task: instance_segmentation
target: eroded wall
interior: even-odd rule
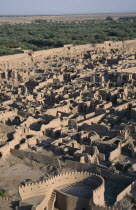
[[[106,51],[109,51],[110,48],[116,48],[126,50],[130,52],[136,52],[136,40],[129,40],[131,41],[117,42],[105,42],[102,44],[91,44],[74,46],[68,47],[66,46],[61,48],[57,48],[46,50],[38,51],[30,53],[19,54],[6,56],[1,56],[0,59],[0,70],[5,71],[9,69],[26,69],[30,68],[36,63],[44,60],[45,58],[52,57],[55,55],[59,55],[63,57],[68,56],[73,56],[78,54],[82,55],[81,54],[88,50],[95,48],[101,49],[101,48]]]

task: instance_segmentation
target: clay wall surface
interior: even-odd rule
[[[73,196],[60,192],[57,191],[56,197],[57,203],[56,201],[56,206],[59,210],[63,210],[66,209],[64,210],[79,209],[83,209],[85,208],[86,210],[89,204],[89,201],[86,199],[80,198]]]
[[[60,163],[58,158],[56,157],[49,156],[38,153],[30,152],[28,152],[20,150],[11,149],[10,152],[11,150],[11,154],[19,158],[23,159],[28,158],[35,161],[43,163],[49,165],[47,164],[52,165],[58,167],[60,167]]]
[[[69,160],[67,160],[65,161],[66,167],[77,170],[78,171],[90,171],[88,172],[93,173],[100,174],[102,177],[107,178],[111,180],[119,183],[124,183],[125,185],[125,183],[129,185],[134,181],[134,179],[120,174],[110,172],[106,167],[99,165],[83,163],[78,162]]]
[[[97,124],[92,121],[92,124],[90,125],[86,124],[84,125],[83,123],[82,128],[83,129],[89,131],[94,131],[101,136],[110,136],[108,137],[112,138],[116,136],[116,131],[112,130],[109,130],[106,126]]]
[[[123,69],[119,69],[116,71],[123,73],[136,73],[136,67],[132,67],[130,68]],[[135,63],[133,61],[132,59],[132,63]]]
[[[131,192],[132,188],[135,183],[134,181],[132,184],[131,184],[120,193],[117,197],[116,201],[118,202],[123,199],[123,198]]]
[[[18,127],[13,135],[13,139],[10,141],[5,145],[1,147],[0,148],[0,152],[2,156],[2,158],[6,158],[9,153],[10,155],[10,150],[15,148],[15,146],[19,144],[22,139],[26,137],[26,135],[35,135],[35,133],[37,137],[37,135],[42,136],[43,134],[43,132],[41,131],[37,132],[29,129],[30,124],[33,122],[37,122],[37,119],[35,119],[32,117],[28,117],[26,121],[21,124],[20,127]],[[20,147],[28,149],[29,142],[26,142]],[[10,112],[11,116],[15,113],[14,112]],[[7,116],[6,114],[5,112],[5,116]]]
[[[109,160],[112,161],[120,156],[121,152],[121,145],[119,144],[118,146],[114,151],[110,152],[110,155]]]
[[[128,108],[129,104],[134,104],[132,105],[136,104],[136,101],[134,100],[132,101],[130,101],[116,107],[115,108],[116,111],[120,111],[125,110]]]
[[[15,140],[10,142],[9,142],[0,148],[0,152],[2,156],[2,158],[6,158],[8,154],[9,156],[10,152],[10,149],[15,147],[18,143],[18,139]]]
[[[63,57],[67,56],[66,55],[70,57],[70,53],[71,54],[75,55],[84,53],[84,52],[93,48],[102,48],[106,50],[116,47],[125,48],[130,51],[136,51],[136,40],[131,40],[123,43],[121,42],[106,42],[102,44],[91,44],[75,46],[71,46],[69,50],[67,47],[66,47],[51,49],[47,50],[37,51],[32,53],[32,56],[28,54],[24,53],[25,54],[20,54],[5,56],[1,56],[0,59],[0,69],[6,71],[4,70],[11,69],[15,69],[26,68],[31,67],[33,63],[43,61],[43,59],[48,57],[49,56],[58,55],[58,56],[62,54]]]
[[[17,55],[1,56],[0,59],[0,69],[5,70],[3,71],[10,69],[18,69],[22,67],[27,67],[32,64],[31,56],[29,56],[26,54],[15,54]]]
[[[14,100],[9,100],[2,102],[3,106],[7,106],[14,103]]]
[[[57,112],[61,111],[67,113],[68,113],[68,109],[69,111],[68,106],[69,105],[63,105],[65,106],[54,108],[52,108],[48,109],[46,113],[50,115],[55,116],[57,115]]]
[[[39,85],[34,88],[37,90],[39,89],[42,88],[48,84],[53,82],[53,79],[47,79],[49,80],[39,83]]]
[[[45,199],[37,206],[35,206],[35,209],[38,210],[44,209],[48,204],[48,202],[52,193],[54,189],[60,186],[67,184],[74,184],[74,183],[82,181],[88,178],[90,179],[92,176],[92,180],[93,182],[96,176],[96,186],[98,186],[99,183],[101,187],[102,184],[104,185],[104,180],[99,176],[94,174],[94,175],[87,172],[68,172],[70,173],[61,174],[50,179],[44,182],[34,183],[19,187],[19,192],[22,199],[22,200],[36,196],[45,195],[46,195]],[[98,189],[97,193],[100,193],[101,189],[101,188],[99,190],[99,187],[96,187]],[[98,205],[99,205],[99,201],[97,200],[95,204]],[[104,199],[104,194],[100,196],[103,197],[103,201]],[[101,204],[104,205],[104,204],[105,203]],[[95,200],[94,201],[95,203]]]
[[[12,207],[12,200],[8,198],[4,197],[0,197],[0,210],[8,210],[13,209],[9,207]]]
[[[105,114],[101,114],[101,115],[93,117],[93,118],[86,120],[80,123],[78,123],[78,126],[83,126],[81,125],[85,124],[91,125],[91,123],[98,123],[104,116],[105,118]]]
[[[125,184],[130,185],[130,183],[131,183],[135,180],[133,178],[126,176],[116,173],[114,173],[110,172],[110,178],[109,176],[110,180],[111,180],[116,182],[120,184],[121,183]]]
[[[6,120],[9,119],[14,119],[18,114],[17,115],[17,110],[13,110],[15,111],[11,111],[1,112],[0,115],[0,121]]]
[[[133,185],[135,184],[134,179],[120,174],[110,172],[109,170],[104,169],[104,167],[96,165],[90,164],[79,163],[79,162],[67,160],[66,162],[66,166],[69,168],[74,169],[80,171],[88,171],[92,173],[97,173],[101,175],[102,177],[119,184],[124,184],[128,186],[121,192],[121,193],[117,195],[116,202],[120,201],[121,200],[128,194],[129,194],[132,189]],[[104,190],[103,186],[102,185],[99,187],[99,191],[95,196],[95,191],[94,193],[93,191],[94,199],[99,200],[101,200],[101,195],[103,194]],[[108,207],[104,207],[103,209],[108,209]],[[98,209],[96,208],[94,207],[94,209]],[[111,208],[110,206],[109,209]],[[100,191],[100,195],[99,193]],[[97,189],[96,190],[97,192]]]
[[[100,206],[104,205],[105,201],[104,200],[104,194],[105,190],[104,181],[97,189],[93,191],[93,203],[96,205],[102,205]]]
[[[39,136],[43,136],[43,132],[41,131],[39,131],[29,130],[29,135],[35,135],[41,137]]]
[[[123,46],[124,50],[127,50],[127,52],[136,52],[136,40],[127,40],[123,42]]]
[[[62,122],[61,123],[60,118],[56,118],[58,119],[54,119],[51,121],[46,125],[43,124],[41,127],[41,132],[44,132],[48,129],[53,128],[51,129],[55,128],[59,128],[60,127]],[[67,124],[67,123],[66,122],[66,124]]]

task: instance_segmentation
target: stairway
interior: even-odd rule
[[[48,210],[54,210],[54,205],[56,198],[56,193],[53,191],[51,195],[50,199],[48,203]]]

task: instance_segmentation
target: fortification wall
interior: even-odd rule
[[[131,53],[132,52],[136,52],[136,40],[125,40],[127,41],[123,41],[123,49],[126,50],[126,51]]]
[[[120,174],[110,172],[110,171],[105,168],[101,166],[90,164],[85,164],[74,161],[67,160],[66,163],[66,167],[80,171],[88,171],[92,173],[97,173],[101,175],[102,177],[114,182],[118,183],[119,185],[121,184],[125,184],[127,186],[121,193],[117,195],[116,199],[116,203],[117,202],[121,200],[128,194],[129,194],[135,184],[135,183],[134,179]],[[104,190],[103,184],[99,186],[99,190],[97,193],[97,189],[93,192],[94,198],[97,201],[94,203],[97,203],[96,206],[100,205],[99,204],[98,205],[97,200],[100,200],[101,203],[101,194],[103,194]],[[101,208],[104,210],[108,209],[111,210],[112,208],[110,207],[103,207],[103,205],[101,205]],[[95,207],[91,209],[97,210],[96,209],[98,208],[94,206]],[[113,209],[113,210],[115,209],[113,206]],[[95,193],[96,191],[96,195]]]
[[[89,204],[89,201],[87,199],[81,198],[66,194],[62,192],[57,191],[56,198],[56,203],[55,207],[57,207],[57,209],[62,210],[80,209],[87,209]]]
[[[7,56],[1,56],[0,59],[0,70],[6,71],[8,69],[19,69],[23,68],[27,69],[33,65],[35,63],[42,61],[46,58],[51,56],[52,57],[55,55],[61,56],[62,55],[64,57],[69,56],[70,58],[71,54],[73,56],[79,54],[81,54],[88,50],[90,50],[94,48],[100,49],[103,48],[103,50],[107,51],[111,48],[121,48],[128,51],[132,52],[136,52],[136,40],[129,40],[131,41],[119,42],[105,42],[102,44],[92,44],[73,46],[67,47],[67,46],[60,48],[56,48],[52,49],[33,52],[32,55],[26,53],[22,54],[11,55]]]
[[[65,163],[66,167],[69,168],[79,171],[87,171],[91,173],[99,174],[100,175],[104,178],[120,183],[122,183],[130,185],[134,180],[135,179],[119,174],[110,172],[106,167],[100,165],[83,163],[78,162],[69,160],[66,160]]]
[[[116,201],[117,202],[119,202],[121,200],[127,195],[131,192],[132,188],[135,184],[135,182],[134,182],[131,184],[126,188],[117,196]]]
[[[32,65],[33,62],[31,56],[30,56],[27,54],[15,54],[17,55],[1,56],[0,59],[0,70],[7,71],[5,70],[12,69],[18,69],[27,67]]]
[[[22,199],[22,200],[41,195],[46,195],[45,199],[37,206],[35,206],[35,209],[38,210],[44,209],[47,205],[53,190],[58,187],[67,184],[71,184],[82,181],[88,178],[90,179],[92,177],[94,181],[94,177],[96,177],[97,182],[98,180],[100,181],[96,183],[102,185],[104,185],[104,180],[100,176],[86,172],[70,172],[68,173],[61,174],[50,179],[44,182],[35,183],[31,184],[27,184],[24,186],[19,187],[19,192]],[[97,192],[99,195],[102,191],[101,190],[101,186],[99,189],[99,186]],[[99,200],[94,200],[94,201],[97,206],[99,204]],[[104,201],[104,194],[102,195],[101,193],[101,198],[102,196]],[[105,203],[101,204],[104,205],[104,204]],[[96,191],[95,192],[96,194]]]
[[[12,208],[12,199],[4,197],[0,197],[0,210],[6,210],[10,209],[11,206]]]
[[[95,205],[99,205],[104,206],[105,203],[104,198],[104,194],[105,190],[104,181],[97,189],[93,191],[93,202]]]
[[[43,163],[49,165],[47,164],[52,165],[58,167],[60,167],[60,163],[58,158],[56,157],[44,155],[39,153],[29,152],[24,151],[20,150],[12,149],[10,151],[12,155],[13,155],[19,158],[23,159],[28,158],[35,161]]]

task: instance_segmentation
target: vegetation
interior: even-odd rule
[[[136,17],[134,16],[130,17],[122,17],[118,19],[121,21],[136,21]]]
[[[5,197],[6,193],[5,195],[5,190],[1,189],[0,190],[0,197]]]
[[[107,16],[106,19],[108,21],[113,21],[113,18],[111,16]]]
[[[61,22],[60,23],[54,22],[49,22],[39,20],[34,23],[29,24],[25,24],[9,25],[10,24],[0,26],[0,55],[5,55],[19,53],[23,52],[24,49],[40,50],[52,48],[61,47],[65,44],[76,44],[101,43],[107,40],[111,40],[116,41],[134,39],[136,38],[136,18],[133,18],[133,21],[129,21],[132,20],[128,18],[124,20],[121,18],[116,21],[109,17],[104,20],[95,21],[73,22],[69,22],[65,23]]]
[[[135,204],[136,202],[136,198],[134,197],[132,197],[131,200],[131,202]]]
[[[133,204],[133,208],[131,209],[136,209],[136,197],[131,197],[131,203]]]

